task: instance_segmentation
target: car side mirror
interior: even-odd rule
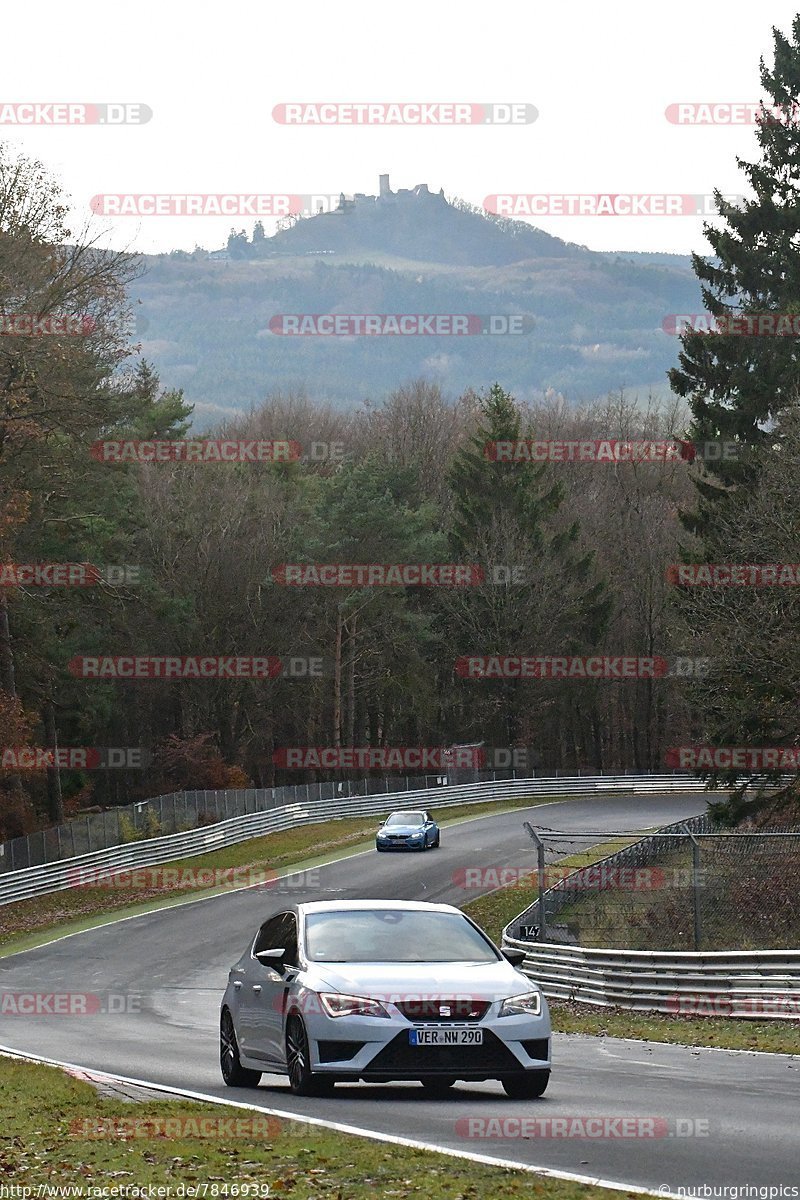
[[[501,950],[501,954],[513,967],[519,967],[524,963],[526,956],[525,951],[517,949],[508,948]]]

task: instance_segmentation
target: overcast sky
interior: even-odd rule
[[[771,60],[773,23],[788,34],[796,5],[774,0],[768,13],[743,0],[723,5],[670,3],[516,0],[493,6],[473,0],[407,0],[396,8],[378,0],[292,4],[244,0],[228,5],[182,0],[141,0],[130,7],[84,0],[77,6],[41,0],[33,7],[4,5],[1,105],[30,102],[146,103],[154,114],[146,124],[123,126],[0,126],[0,138],[42,160],[60,177],[73,202],[75,227],[90,219],[107,244],[147,251],[220,247],[232,226],[252,229],[254,217],[92,217],[89,204],[95,194],[376,193],[378,173],[390,173],[393,189],[422,183],[481,206],[490,194],[674,194],[741,193],[744,185],[734,157],[753,158],[756,147],[753,125],[692,126],[669,123],[664,109],[676,102],[758,102],[758,56]],[[473,124],[454,127],[286,126],[273,120],[273,108],[283,102],[508,102],[534,105],[539,115],[533,123],[504,127]],[[602,250],[704,251],[700,217],[546,216],[532,222],[558,236]]]

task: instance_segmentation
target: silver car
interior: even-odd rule
[[[231,972],[221,1006],[220,1057],[223,1079],[230,1086],[257,1086],[263,1073],[288,1075],[291,1091],[302,1096],[329,1094],[337,1081],[419,1081],[432,1094],[444,1094],[457,1081],[499,1080],[511,1098],[541,1097],[550,1076],[550,1017],[542,991],[517,969],[522,952],[500,952],[475,923],[453,906],[409,901],[347,900],[299,903],[265,921]]]

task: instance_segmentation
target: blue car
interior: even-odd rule
[[[378,830],[376,837],[376,851],[384,851],[401,849],[420,850],[438,848],[440,844],[440,829],[428,810],[404,811],[393,812]]]

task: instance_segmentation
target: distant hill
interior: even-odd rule
[[[530,258],[551,257],[566,258],[585,251],[522,222],[493,217],[460,202],[448,202],[442,193],[430,192],[426,184],[392,192],[384,175],[379,196],[358,195],[352,198],[341,196],[339,207],[332,212],[299,220],[291,227],[266,240],[263,251],[267,254],[329,252],[339,255],[381,253],[411,260],[469,266],[499,266]]]
[[[687,256],[599,253],[564,241],[524,223],[490,216],[421,186],[392,193],[384,176],[379,196],[342,197],[338,211],[301,219],[270,237],[233,235],[224,251],[171,254],[145,258],[146,273],[136,284],[138,340],[169,386],[182,386],[196,406],[197,429],[224,410],[247,409],[274,388],[295,386],[341,406],[382,395],[412,378],[427,377],[452,394],[497,380],[525,397],[551,388],[577,401],[619,389],[665,388],[665,370],[676,361],[677,341],[661,329],[666,314],[700,311],[699,288]],[[269,328],[279,314],[519,314],[531,331],[521,336],[281,336]]]

